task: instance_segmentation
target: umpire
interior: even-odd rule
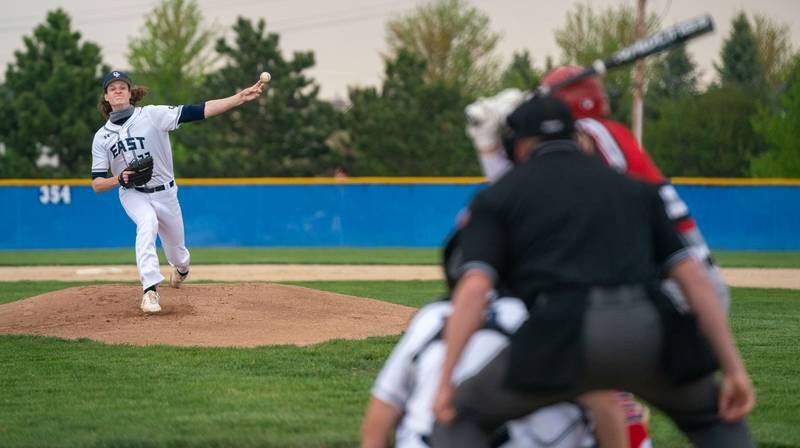
[[[581,153],[573,142],[574,121],[567,106],[555,98],[534,98],[523,103],[507,119],[509,129],[503,145],[516,166],[506,176],[477,195],[471,205],[471,217],[463,232],[463,273],[453,294],[454,311],[445,331],[447,351],[434,404],[437,423],[433,436],[435,447],[486,447],[488,434],[503,423],[549,404],[601,388],[631,391],[668,415],[697,447],[753,447],[745,418],[756,402],[751,383],[713,289],[698,263],[690,257],[670,223],[656,188],[620,175],[590,156]],[[530,309],[530,317],[512,337],[510,345],[476,375],[455,388],[451,382],[453,370],[469,338],[480,325],[488,291],[496,284],[503,284]],[[691,313],[681,315],[660,291],[659,284],[665,274],[677,281],[688,299]],[[718,365],[722,374],[718,383],[713,375]]]

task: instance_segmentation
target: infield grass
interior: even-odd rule
[[[440,250],[432,248],[190,248],[193,264],[356,264],[379,265],[431,265],[440,263]],[[135,264],[135,254],[133,248],[126,249],[68,250],[34,250],[18,251],[0,250],[0,266],[77,265],[90,265]],[[715,251],[714,254],[721,266],[726,267],[800,268],[800,252]],[[162,264],[167,264],[163,252],[160,248],[159,255]]]
[[[359,341],[334,341],[310,347],[277,346],[247,349],[139,347],[26,336],[0,336],[0,446],[208,446],[357,447],[359,426],[372,381],[398,337],[382,337]],[[761,447],[771,448],[800,447],[800,378],[796,373],[800,350],[796,335],[800,324],[800,292],[787,290],[733,289],[732,325],[758,391],[758,405],[749,422]],[[440,281],[412,282],[305,282],[296,284],[329,291],[370,297],[417,307],[444,292]],[[77,284],[58,282],[37,283],[0,283],[0,298],[6,302]],[[656,448],[688,446],[680,434],[662,417],[656,414],[651,425]]]
[[[52,281],[20,281],[16,282],[0,282],[0,305],[21,299],[31,297],[49,292],[71,287],[83,286],[101,283],[99,282],[74,282]]]

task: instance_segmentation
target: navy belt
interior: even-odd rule
[[[147,193],[152,193],[160,191],[163,191],[174,186],[176,181],[172,180],[167,184],[161,185],[154,187],[150,188],[146,187],[135,187],[135,190],[140,192]]]

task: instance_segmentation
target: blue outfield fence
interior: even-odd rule
[[[391,178],[379,179],[355,178],[344,181],[312,179],[279,180],[275,179],[184,180],[179,188],[188,246],[335,247],[434,247],[440,245],[453,226],[458,213],[483,184],[477,178],[407,179]],[[136,228],[120,205],[116,190],[96,195],[85,181],[26,181],[0,182],[0,198],[8,214],[0,222],[0,249],[101,248],[133,247]],[[800,183],[741,185],[732,180],[709,186],[701,181],[695,184],[682,181],[676,187],[696,218],[710,246],[715,249],[744,250],[800,250],[800,233],[796,230],[800,217]]]

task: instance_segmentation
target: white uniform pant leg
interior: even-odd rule
[[[177,194],[178,187],[177,186],[164,191],[153,193],[153,205],[158,217],[158,233],[166,256],[169,263],[180,271],[185,273],[189,270],[190,264],[190,254],[185,245],[184,227],[181,209]]]
[[[726,314],[729,312],[731,299],[730,291],[722,275],[721,271],[717,265],[713,263],[709,263],[711,253],[702,235],[698,229],[693,229],[680,235],[681,239],[689,249],[691,254],[701,265],[704,269],[716,292],[721,306]],[[688,310],[688,305],[684,296],[678,285],[672,279],[668,279],[663,282],[662,287],[664,291],[673,301],[678,308],[685,311]]]
[[[721,304],[725,312],[729,313],[730,304],[731,300],[730,291],[717,264],[707,262],[710,260],[711,252],[702,234],[698,228],[693,229],[680,235],[686,245],[691,248],[691,251],[701,264],[712,283],[717,293]]]
[[[407,432],[403,434],[397,434],[395,448],[429,448],[431,446],[424,442],[421,435],[415,433]]]
[[[720,305],[725,313],[729,313],[731,299],[730,298],[730,291],[722,276],[720,269],[716,266],[710,266],[700,261],[703,266],[708,278],[715,290]],[[671,279],[665,279],[661,285],[662,291],[670,298],[677,309],[685,312],[689,312],[689,307],[683,292],[675,281]]]
[[[720,268],[716,265],[711,265],[703,264],[705,270],[718,294],[722,306],[726,314],[729,313],[731,298],[729,289],[722,275]]]
[[[141,282],[144,289],[160,284],[164,279],[163,275],[160,273],[158,256],[156,250],[156,241],[159,225],[157,214],[148,194],[129,189],[120,189],[120,201],[127,214],[137,226],[136,235],[136,260]]]

